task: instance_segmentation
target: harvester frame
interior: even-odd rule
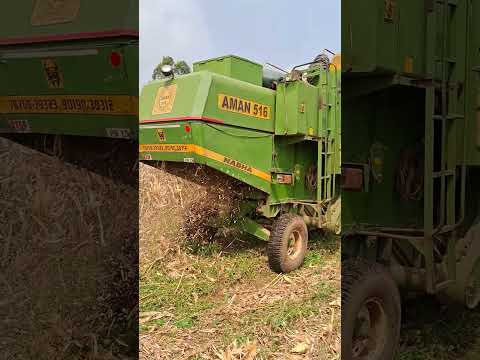
[[[385,7],[384,12],[372,12],[363,22],[368,21],[385,34],[376,34],[376,46],[393,47],[359,55],[358,43],[354,45],[353,35],[361,21],[351,15],[344,25],[350,29],[350,37],[344,36],[343,92],[349,103],[344,109],[343,129],[353,128],[354,109],[362,100],[373,118],[365,127],[372,129],[366,136],[375,139],[362,142],[352,143],[352,133],[346,130],[349,144],[345,149],[343,167],[347,172],[354,168],[361,169],[365,180],[361,187],[353,187],[343,192],[342,281],[342,348],[346,359],[355,359],[364,356],[374,359],[392,359],[398,344],[401,314],[399,290],[436,295],[441,302],[463,304],[471,309],[480,303],[480,201],[478,190],[479,145],[473,135],[480,130],[475,122],[478,110],[475,101],[479,90],[476,69],[478,58],[473,51],[475,38],[474,13],[471,1],[428,1],[423,4],[411,2],[392,8],[393,1],[372,1],[370,10]],[[412,29],[406,29],[399,14],[403,11],[419,21],[418,27],[424,31],[425,37],[409,43]],[[367,161],[354,162],[353,148],[356,153],[367,153]],[[366,215],[361,213],[357,205],[363,202],[371,204]],[[387,124],[400,135],[395,138],[387,133]],[[377,140],[389,138],[390,144],[378,146]],[[343,4],[352,12],[352,4]],[[406,187],[407,177],[412,186]],[[383,201],[383,215],[379,205]],[[405,172],[407,161],[410,168]]]
[[[267,85],[261,75],[262,67],[248,60],[231,55],[196,63],[192,74],[155,81],[145,86],[140,99],[140,159],[206,164],[259,190],[260,196],[244,200],[234,225],[239,229],[269,243],[269,262],[274,271],[289,272],[302,264],[308,239],[307,228],[339,230],[339,213],[333,213],[331,203],[339,198],[337,178],[340,171],[340,78],[336,63],[323,64],[317,61],[301,65],[286,76],[278,77]],[[278,259],[279,248],[290,247],[290,240],[284,238],[284,232],[292,232],[286,237],[299,237],[302,244],[297,246],[299,256],[288,266]],[[195,99],[193,105],[183,93],[191,93]],[[294,246],[298,242],[292,238]]]

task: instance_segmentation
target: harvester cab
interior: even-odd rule
[[[140,97],[140,159],[205,165],[236,179],[257,191],[256,197],[244,199],[236,226],[243,231],[269,242],[268,248],[269,264],[274,271],[287,272],[301,266],[306,251],[308,236],[308,228],[339,230],[340,210],[337,178],[340,172],[340,74],[337,63],[315,61],[296,68],[286,75],[266,71],[257,63],[235,56],[225,56],[195,63],[191,74],[179,76],[166,72],[166,79],[153,81],[145,86]]]

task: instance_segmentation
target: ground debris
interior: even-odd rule
[[[163,258],[170,253],[177,253],[179,248],[188,244],[195,246],[211,242],[219,229],[235,221],[240,210],[241,201],[252,192],[251,188],[231,177],[205,166],[190,164],[165,163],[160,162],[147,164],[140,163],[140,243],[154,239],[158,243],[157,252],[148,254],[148,258],[153,262],[157,258]]]
[[[39,358],[44,359],[67,358],[72,359],[99,358],[112,359],[125,353],[125,345],[135,348],[136,318],[136,292],[130,284],[137,282],[137,225],[132,219],[137,216],[135,189],[68,164],[55,158],[0,138],[0,191],[2,203],[0,207],[0,299],[0,311],[0,345],[3,359]],[[111,213],[121,203],[125,211]]]
[[[140,308],[142,321],[140,333],[140,356],[141,360],[175,359],[208,360],[231,359],[251,359],[262,360],[279,359],[292,360],[303,359],[338,360],[340,356],[340,312],[336,302],[340,297],[340,259],[338,241],[326,246],[312,240],[305,266],[295,272],[285,275],[273,274],[268,267],[264,243],[233,233],[218,233],[213,241],[198,241],[198,251],[192,252],[185,239],[183,229],[177,225],[185,220],[185,213],[191,196],[197,196],[204,187],[178,174],[182,169],[172,170],[140,164],[140,226],[141,230],[140,259],[141,268],[140,291]],[[298,343],[307,343],[308,347],[305,353],[295,353],[291,351]],[[162,316],[166,312],[172,316]]]

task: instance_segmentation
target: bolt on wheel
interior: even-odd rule
[[[291,234],[288,242],[288,246],[287,253],[290,259],[295,259],[302,250],[304,241],[303,236],[298,230],[294,230]]]

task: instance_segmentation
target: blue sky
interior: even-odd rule
[[[312,0],[236,0],[177,0],[173,1],[159,0],[140,0],[140,85],[149,81],[154,67],[158,64],[164,55],[169,55],[178,60],[182,59],[190,64],[195,61],[231,54],[241,56],[262,64],[269,62],[288,69],[297,64],[310,61],[325,48],[336,52],[340,52],[340,1]]]

